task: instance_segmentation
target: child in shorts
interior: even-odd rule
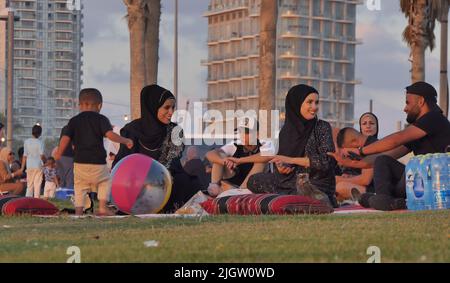
[[[90,192],[98,192],[99,208],[98,215],[112,215],[113,213],[107,208],[110,192],[110,173],[106,163],[106,151],[104,147],[103,138],[105,137],[114,142],[124,144],[129,148],[133,148],[133,141],[129,139],[122,137],[113,132],[112,126],[108,118],[99,113],[102,107],[103,99],[99,90],[91,88],[81,90],[79,97],[79,102],[80,114],[72,118],[67,125],[67,130],[61,138],[59,147],[55,159],[59,159],[68,145],[72,142],[74,149],[74,198],[76,215],[83,215],[85,196]]]

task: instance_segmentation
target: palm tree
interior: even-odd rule
[[[130,70],[131,112],[132,119],[140,118],[140,92],[145,85],[151,84],[157,82],[158,67],[159,33],[159,26],[161,15],[161,4],[160,0],[122,0],[127,7],[128,12],[127,17],[130,36],[131,70]]]
[[[450,0],[439,0],[438,19],[441,25],[441,49],[440,62],[441,60],[440,69],[440,97],[439,104],[445,115],[447,118],[449,107],[449,91],[447,69],[448,64],[447,61],[448,55],[447,57],[448,39],[448,20],[449,8]]]
[[[400,5],[402,11],[408,19],[409,23],[403,34],[403,38],[411,48],[412,70],[412,82],[421,81],[425,81],[425,51],[428,46],[432,52],[435,46],[435,40],[434,29],[436,20],[440,21],[441,25],[441,51],[440,90],[440,105],[447,117],[448,110],[448,90],[447,67],[447,43],[448,39],[447,34],[448,31],[447,26],[449,7],[449,0],[400,0]]]
[[[425,51],[428,46],[432,52],[435,46],[435,40],[434,31],[436,16],[434,13],[436,10],[432,8],[437,1],[421,0],[400,0],[400,6],[402,11],[408,19],[408,24],[403,33],[403,40],[407,43],[411,50],[411,55],[412,69],[411,74],[413,83],[419,81],[425,81]]]
[[[259,109],[268,111],[269,122],[267,126],[261,125],[264,128],[268,130],[269,138],[271,135],[271,122],[270,111],[274,109],[275,99],[276,69],[276,44],[278,9],[278,1],[268,0],[261,0],[260,19],[260,46],[259,69]]]
[[[158,72],[159,50],[159,31],[161,16],[161,0],[147,0],[146,4],[148,12],[148,17],[146,18],[145,39],[145,45],[146,67],[146,71],[148,84],[152,84],[157,82]]]

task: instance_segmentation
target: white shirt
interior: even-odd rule
[[[261,145],[260,150],[261,156],[274,156],[275,154],[275,150],[274,146],[272,142],[268,140],[264,141],[260,140]],[[221,150],[229,157],[233,156],[236,152],[237,148],[234,142],[231,142],[221,147]],[[242,144],[242,143],[239,139],[236,143],[238,144]]]
[[[42,162],[41,157],[44,153],[44,148],[42,143],[40,140],[33,137],[26,140],[25,139],[24,146],[24,155],[27,158],[26,163],[27,169],[41,169],[42,167]]]

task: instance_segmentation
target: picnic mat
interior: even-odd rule
[[[143,215],[137,215],[133,216],[129,215],[104,216],[86,215],[79,216],[73,215],[53,215],[49,216],[41,215],[33,215],[34,217],[43,218],[60,218],[81,219],[91,218],[102,219],[124,219],[132,217],[136,217],[142,219],[152,219],[175,218],[197,218],[205,216],[207,216],[207,214],[199,215],[201,214],[147,214]]]
[[[351,204],[353,205],[348,205],[340,207],[341,208],[336,208],[333,214],[346,214],[365,213],[378,213],[383,211],[381,211],[369,208],[365,208],[358,204]]]

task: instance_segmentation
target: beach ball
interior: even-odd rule
[[[164,207],[169,199],[172,188],[172,179],[170,174],[166,167],[161,164],[157,161],[145,155],[139,154],[132,154],[122,159],[114,168],[111,174],[111,194],[112,200],[119,210],[128,214],[136,215],[147,214],[154,214],[160,212]]]

